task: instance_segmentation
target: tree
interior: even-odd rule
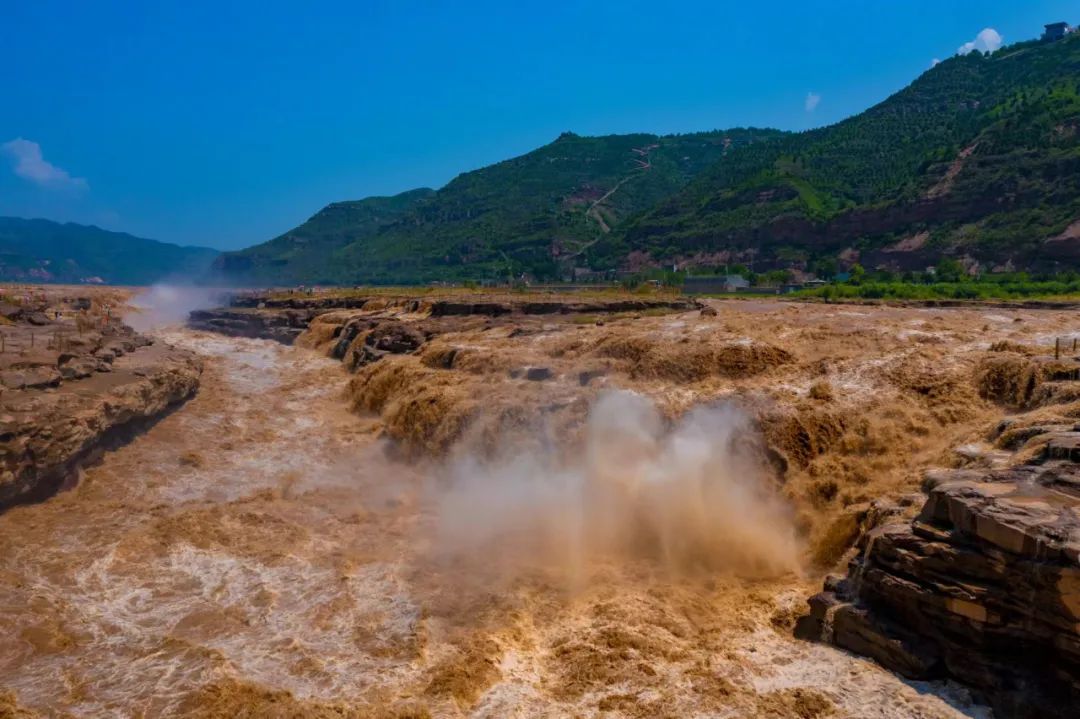
[[[791,280],[792,275],[791,270],[779,269],[766,272],[760,275],[759,278],[763,285],[772,286],[785,284]]]
[[[823,279],[828,279],[834,277],[838,271],[838,263],[836,259],[832,257],[822,257],[815,260],[812,264],[810,269],[814,274]]]
[[[940,261],[936,267],[936,276],[939,282],[958,282],[965,277],[966,273],[961,263],[954,259],[950,258],[945,258]]]

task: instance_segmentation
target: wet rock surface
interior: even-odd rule
[[[1028,463],[993,469],[959,469],[928,472],[925,484],[928,497],[916,517],[886,522],[866,534],[846,577],[827,580],[825,590],[810,599],[810,615],[801,619],[796,633],[805,638],[822,639],[872,659],[912,679],[951,678],[967,684],[987,699],[1002,718],[1073,717],[1080,702],[1080,466],[1076,462],[1080,431],[1031,432],[1024,442],[1043,447]]]
[[[312,309],[221,308],[208,310],[198,310],[191,312],[188,324],[194,329],[216,332],[227,336],[274,340],[284,344],[292,344],[319,312]]]
[[[407,354],[416,351],[426,340],[425,335],[414,327],[399,320],[361,320],[350,322],[334,351],[335,357],[342,342],[346,343],[340,355],[350,369],[355,369],[377,361],[390,354]],[[353,344],[365,324],[371,328],[364,334],[361,342]]]

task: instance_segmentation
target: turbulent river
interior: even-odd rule
[[[206,356],[206,369],[198,396],[84,474],[75,490],[0,515],[0,691],[12,692],[20,707],[49,716],[409,716],[936,717],[989,716],[955,686],[905,682],[864,659],[790,638],[790,626],[818,579],[748,580],[720,574],[675,576],[645,559],[592,559],[570,580],[539,565],[517,572],[485,571],[467,557],[445,558],[433,546],[432,467],[396,462],[375,437],[376,423],[350,413],[341,397],[346,379],[340,365],[304,349],[174,330],[161,338]]]

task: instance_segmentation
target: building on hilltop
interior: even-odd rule
[[[1063,38],[1076,29],[1064,22],[1055,22],[1057,23],[1046,24],[1042,39],[1045,41],[1055,41]]]

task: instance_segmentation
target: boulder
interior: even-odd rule
[[[407,323],[397,320],[388,320],[380,323],[370,332],[365,340],[365,345],[380,351],[395,354],[402,354],[412,352],[419,348],[425,341],[424,335],[419,331]]]
[[[591,384],[593,380],[606,376],[609,372],[603,368],[596,368],[581,371],[578,375],[578,381],[580,386],[587,386]]]
[[[91,375],[96,369],[96,367],[89,367],[81,363],[76,364],[74,363],[61,367],[59,371],[64,381],[72,381],[85,378]]]
[[[555,375],[549,367],[528,366],[510,369],[508,373],[512,379],[524,379],[530,381],[547,381]]]
[[[0,384],[9,389],[40,389],[58,386],[62,379],[61,373],[56,368],[43,366],[30,368],[6,370],[0,373]]]
[[[525,369],[524,378],[530,381],[546,381],[552,378],[554,375],[551,369],[547,367],[529,367]]]
[[[413,352],[420,348],[426,340],[424,334],[410,324],[397,320],[384,320],[379,322],[367,333],[359,347],[355,348],[351,357],[347,358],[347,365],[353,370],[377,361],[389,354],[405,354]]]
[[[331,350],[331,356],[336,359],[343,359],[346,355],[349,348],[355,339],[359,336],[361,332],[371,328],[374,324],[374,320],[363,318],[357,318],[349,321],[343,326],[337,329],[335,336],[337,340]]]
[[[10,322],[16,322],[20,320],[24,313],[24,309],[22,306],[7,302],[0,302],[0,317],[1,317]]]
[[[102,363],[94,357],[86,356],[80,356],[64,362],[59,367],[59,371],[63,379],[67,381],[82,379],[92,375]]]

